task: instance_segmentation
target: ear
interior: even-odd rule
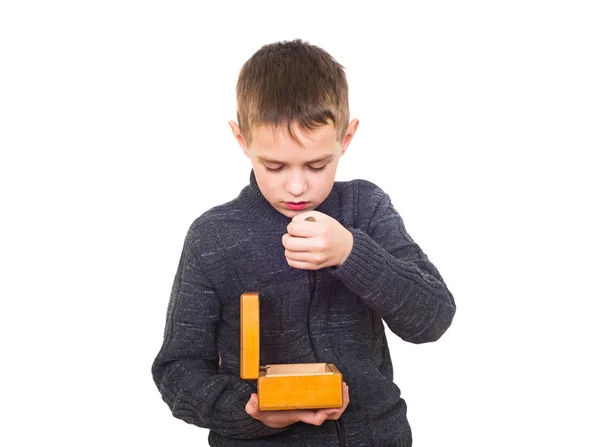
[[[238,125],[235,121],[228,121],[228,123],[236,140],[240,146],[242,150],[247,157],[249,157],[247,145],[245,139],[241,133],[240,129]]]
[[[343,138],[342,143],[341,155],[343,155],[347,149],[355,134],[357,130],[359,124],[359,120],[355,118],[349,124],[347,128]]]

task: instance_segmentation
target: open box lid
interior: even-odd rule
[[[259,295],[255,292],[246,292],[240,296],[240,377],[243,379],[258,379],[259,375],[260,349],[260,324],[259,319],[260,315],[259,306]]]

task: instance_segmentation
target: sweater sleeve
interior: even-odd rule
[[[260,438],[282,432],[286,429],[272,429],[247,414],[244,408],[254,389],[239,377],[219,371],[219,355],[217,351],[216,340],[221,310],[220,300],[203,271],[187,236],[172,290],[168,309],[163,345],[152,366],[153,378],[164,400],[172,411],[173,416],[191,424],[210,429],[223,436],[242,439]]]
[[[436,268],[407,233],[402,218],[394,208],[388,195],[377,189],[377,205],[374,210],[366,231],[354,228],[349,228],[354,238],[354,244],[350,255],[342,265],[332,270],[332,274],[339,279],[356,294],[386,322],[391,331],[406,341],[414,343],[422,343],[435,341],[440,338],[450,325],[455,313],[454,299]]]

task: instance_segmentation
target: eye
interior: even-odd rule
[[[283,167],[284,166],[281,166],[277,168],[270,168],[266,166],[265,167],[265,168],[268,172],[277,173],[282,171]]]
[[[327,165],[325,165],[317,168],[309,166],[308,165],[309,170],[313,172],[317,172],[321,171],[325,169]]]

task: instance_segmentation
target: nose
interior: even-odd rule
[[[286,183],[286,188],[287,192],[296,197],[300,196],[306,192],[308,184],[306,179],[304,175],[301,171],[296,171],[290,173]]]

